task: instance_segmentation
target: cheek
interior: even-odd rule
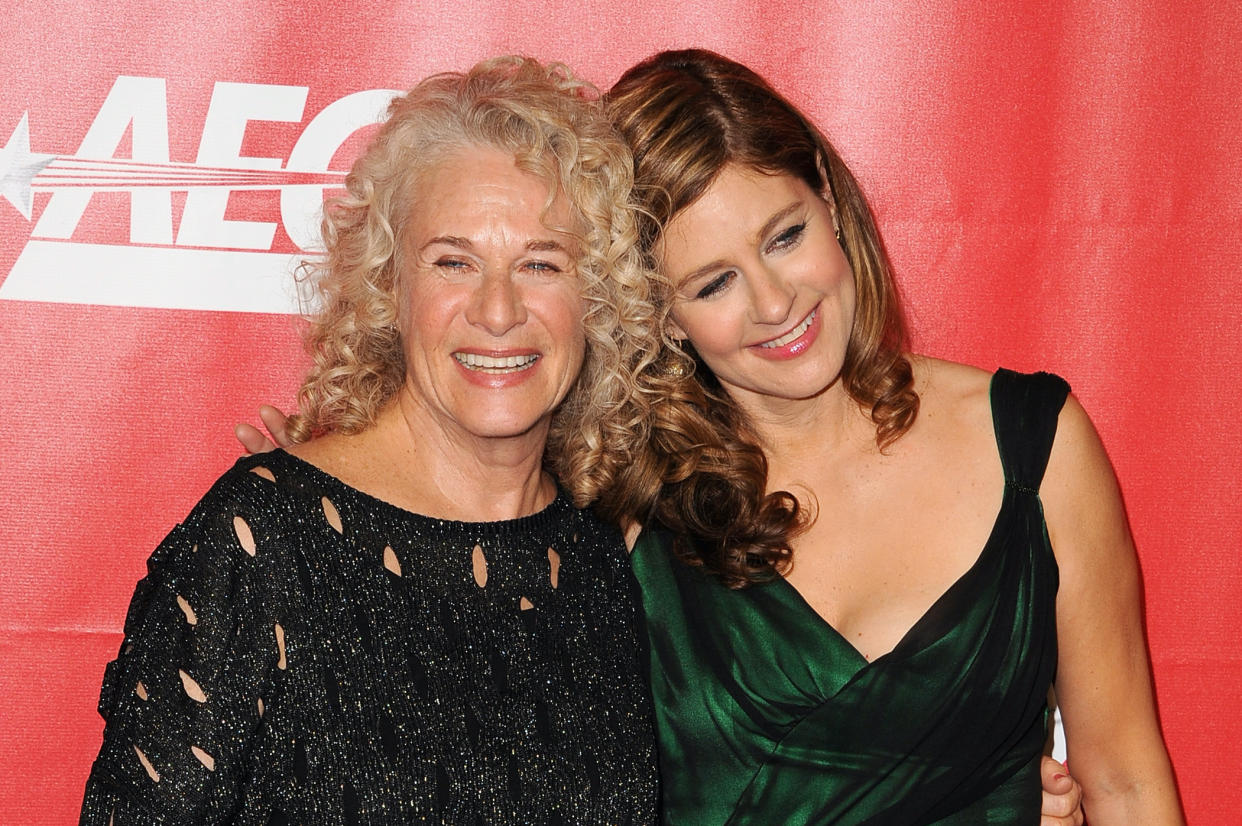
[[[584,319],[588,303],[575,289],[557,296],[549,304],[546,310],[549,331],[558,343],[573,342],[573,348],[579,350],[585,348],[585,326]]]
[[[554,361],[549,362],[549,366],[556,364],[555,374],[562,379],[573,379],[580,373],[587,347],[584,319],[587,303],[575,288],[554,291],[531,297],[528,307],[537,320],[548,350]]]
[[[729,301],[719,301],[709,304],[699,305],[684,309],[678,315],[676,323],[682,334],[680,337],[687,340],[710,367],[712,359],[720,354],[735,350],[741,336],[735,308],[731,307]]]
[[[398,328],[401,333],[407,358],[429,353],[448,333],[455,312],[452,300],[435,300],[431,297],[422,297],[422,300],[409,301],[401,305],[398,316]]]
[[[681,340],[685,340],[690,338],[682,319],[675,308],[667,315],[666,326],[666,331],[671,338]]]

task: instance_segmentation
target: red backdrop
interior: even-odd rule
[[[362,136],[345,137],[379,112],[380,90],[405,88],[432,71],[463,68],[488,55],[516,52],[565,61],[602,86],[655,49],[692,45],[711,47],[751,64],[811,112],[843,151],[872,197],[904,290],[920,351],[991,367],[1055,370],[1068,378],[1096,421],[1121,478],[1145,575],[1148,630],[1163,724],[1192,824],[1242,822],[1242,632],[1242,511],[1239,507],[1242,230],[1242,77],[1234,47],[1242,40],[1242,12],[1229,3],[1169,3],[1150,0],[731,2],[384,2],[49,3],[19,0],[0,23],[0,142],[0,245],[0,798],[7,823],[72,823],[102,726],[94,708],[104,665],[115,653],[125,606],[150,550],[239,451],[229,428],[265,401],[290,404],[303,365],[285,279],[319,188],[347,165]]]

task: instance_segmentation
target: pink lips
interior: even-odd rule
[[[798,337],[778,347],[764,347],[765,342],[749,346],[751,352],[763,358],[771,360],[786,360],[796,358],[808,349],[815,341],[822,327],[821,305],[816,305],[808,315],[814,315],[805,331]],[[804,316],[799,322],[784,333],[767,340],[772,341],[777,340],[806,323],[808,317]]]

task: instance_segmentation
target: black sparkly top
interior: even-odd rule
[[[649,698],[639,663],[635,585],[618,531],[560,497],[538,514],[502,522],[464,523],[422,517],[368,496],[304,462],[280,451],[239,460],[155,551],[130,605],[120,654],[106,669],[99,709],[106,722],[103,745],[88,779],[81,824],[168,824],[598,824],[654,822],[658,795]]]

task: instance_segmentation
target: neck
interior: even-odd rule
[[[405,507],[431,516],[464,521],[496,521],[529,515],[547,506],[557,494],[554,480],[541,468],[549,422],[542,421],[529,431],[512,437],[494,438],[479,437],[437,420],[403,388],[395,400],[382,411],[372,431],[380,453],[380,463],[387,466],[393,488],[389,495],[401,498]]]
[[[804,476],[802,469],[822,465],[826,458],[839,454],[846,446],[859,443],[859,439],[874,442],[874,427],[869,418],[838,382],[812,398],[791,400],[764,396],[736,394],[734,398],[747,416],[769,463],[768,491],[786,489],[786,481]]]

